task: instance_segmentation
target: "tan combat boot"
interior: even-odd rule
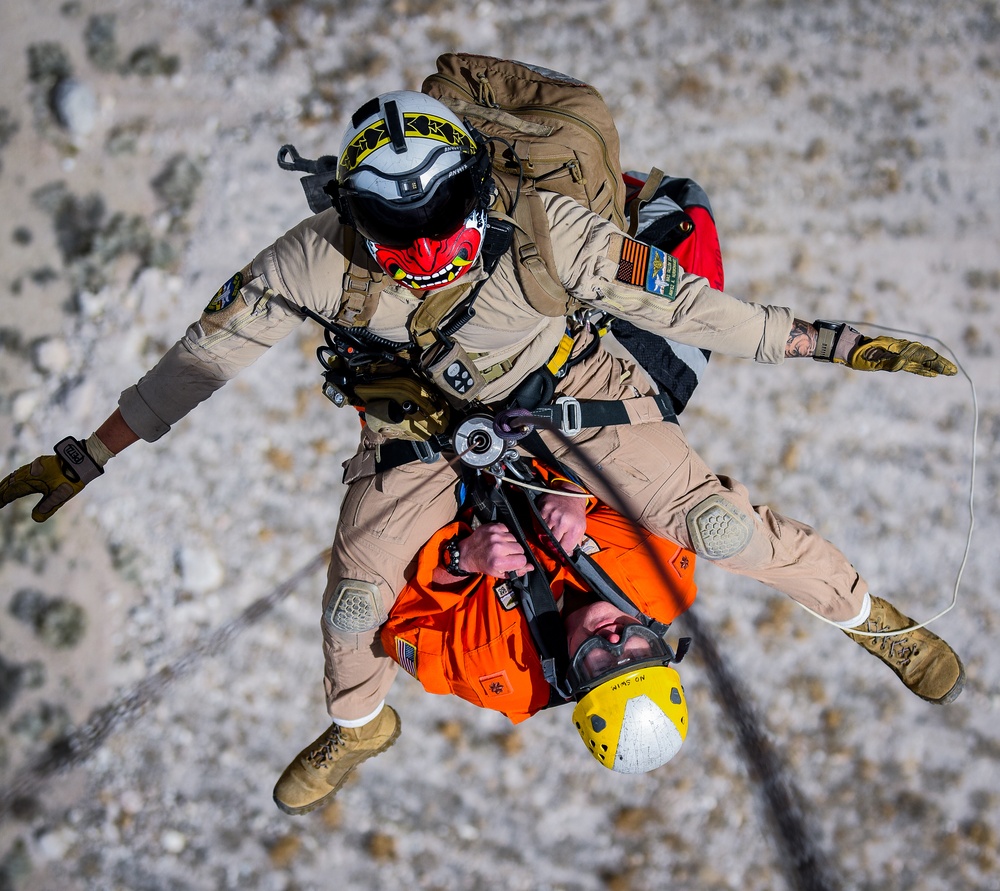
[[[400,732],[400,721],[396,712],[389,706],[384,706],[376,718],[359,728],[344,728],[335,723],[308,747],[303,750],[285,770],[274,788],[273,798],[278,808],[290,815],[300,815],[310,812],[333,798],[352,770],[365,760],[386,750],[393,744]]]
[[[925,628],[921,628],[901,634],[881,637],[859,635],[849,631],[845,632],[860,645],[888,665],[911,691],[926,701],[943,704],[955,700],[962,690],[965,680],[965,671],[961,660],[946,642]],[[856,627],[856,631],[879,632],[893,631],[907,628],[915,623],[883,599],[871,597],[871,612],[867,621]]]

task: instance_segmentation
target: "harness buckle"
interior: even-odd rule
[[[412,444],[414,451],[421,462],[427,464],[434,463],[440,456],[440,452],[434,449],[430,442],[422,440],[413,440]]]
[[[556,399],[556,404],[562,406],[562,415],[560,421],[560,430],[564,435],[571,436],[575,435],[581,432],[582,428],[582,413],[580,403],[576,398],[569,396],[563,396]]]

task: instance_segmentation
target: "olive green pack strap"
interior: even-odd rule
[[[626,207],[626,211],[629,221],[628,235],[634,237],[638,230],[639,224],[639,213],[642,207],[651,200],[665,175],[663,171],[653,167],[650,171],[646,181],[639,191]]]
[[[520,198],[510,213],[516,225],[513,240],[513,251],[516,275],[527,300],[534,309],[546,316],[553,317],[564,317],[575,307],[575,303],[562,284],[558,274],[551,240],[549,222],[542,199],[531,183],[525,183],[522,187]]]
[[[382,289],[389,283],[386,274],[374,265],[366,249],[354,228],[344,226],[344,243],[345,271],[343,279],[341,304],[336,317],[336,322],[346,327],[363,327],[368,325],[377,309]]]

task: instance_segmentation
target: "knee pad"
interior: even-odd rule
[[[754,521],[741,510],[719,495],[711,495],[691,509],[686,518],[687,526],[696,553],[711,560],[721,560],[738,555],[748,546],[754,534]]]
[[[353,634],[371,631],[379,627],[387,617],[383,614],[381,592],[375,584],[353,579],[343,579],[337,586],[324,612],[324,622],[334,632]]]

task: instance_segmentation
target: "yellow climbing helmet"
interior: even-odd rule
[[[663,765],[676,755],[687,735],[688,719],[686,700],[679,674],[669,663],[679,661],[665,641],[648,628],[639,624],[626,627],[619,641],[615,645],[598,635],[588,638],[573,657],[570,678],[578,699],[572,718],[581,737],[593,757],[605,767],[620,773],[643,773]]]

